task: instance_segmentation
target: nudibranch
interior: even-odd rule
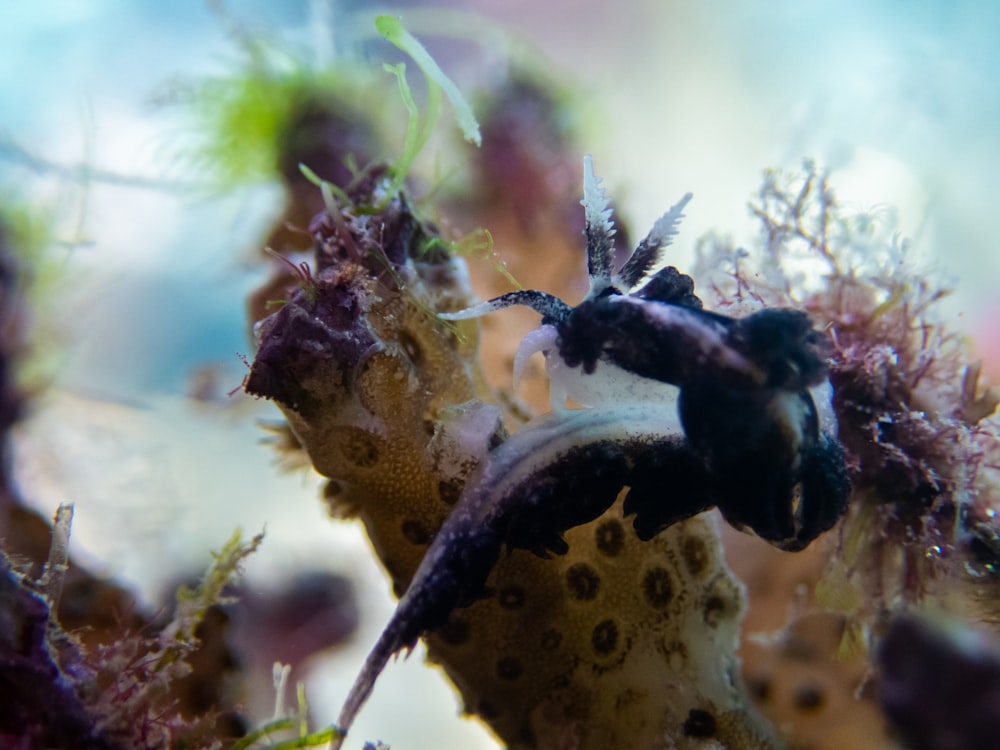
[[[534,351],[543,351],[552,385],[553,412],[535,419],[484,455],[450,514],[434,536],[394,614],[372,650],[339,715],[340,745],[388,659],[429,631],[447,625],[454,611],[484,597],[486,581],[504,550],[526,549],[543,556],[568,552],[563,533],[602,516],[625,488],[624,514],[632,517],[637,538],[647,541],[681,521],[716,506],[728,522],[786,550],[800,550],[837,521],[845,512],[850,487],[830,402],[824,338],[803,311],[767,308],[738,319],[703,309],[691,279],[670,266],[657,269],[691,195],[686,196],[661,217],[620,270],[613,271],[613,226],[608,201],[586,158],[584,190],[589,286],[585,299],[575,307],[540,291],[516,291],[459,312],[439,315],[452,320],[474,317],[513,305],[528,305],[542,315],[542,326],[526,338],[515,361],[517,371]],[[600,622],[591,635],[596,649],[606,634]],[[566,409],[567,397],[584,408]]]

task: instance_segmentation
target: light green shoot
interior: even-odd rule
[[[323,745],[328,745],[336,739],[341,739],[342,733],[334,727],[328,727],[314,733],[297,738],[288,740],[269,746],[266,750],[293,750],[299,748],[315,747]]]
[[[492,260],[494,268],[500,274],[517,290],[523,290],[524,286],[517,280],[509,270],[504,260],[500,258],[495,249],[492,234],[486,228],[480,228],[454,242],[449,242],[442,239],[437,239],[429,243],[428,250],[435,245],[443,243],[453,254],[478,260]]]
[[[266,739],[272,734],[293,729],[294,727],[294,721],[290,718],[286,718],[270,722],[261,727],[249,732],[237,741],[229,746],[227,750],[246,750],[252,747],[262,740]]]
[[[342,734],[334,727],[328,727],[310,733],[308,719],[309,709],[306,697],[304,684],[299,682],[296,689],[297,701],[297,708],[291,716],[276,719],[248,733],[241,739],[229,746],[227,750],[289,750],[326,745],[337,739],[342,739]],[[289,739],[272,741],[271,735],[290,732],[297,730],[297,736]],[[279,687],[276,683],[276,690],[284,692],[284,680],[288,677],[285,670]],[[264,742],[268,744],[258,744]]]
[[[492,235],[487,229],[481,228],[462,238],[458,244],[458,254],[466,254],[479,259],[492,259],[496,270],[517,290],[524,290],[523,286],[513,275],[509,270],[505,262],[496,252]]]
[[[328,744],[334,740],[340,738],[340,734],[334,727],[328,727],[310,734],[304,734],[297,737],[271,743],[269,735],[293,729],[295,725],[294,720],[290,718],[268,723],[262,727],[249,733],[234,744],[230,745],[228,750],[248,750],[256,747],[260,750],[291,750],[297,748],[315,747]],[[265,745],[257,745],[262,741],[270,742]]]
[[[524,290],[524,286],[519,282],[517,280],[509,270],[505,261],[498,257],[495,263],[495,270],[499,272],[516,290]]]
[[[303,682],[298,682],[296,688],[296,693],[298,706],[299,726],[299,732],[300,736],[306,736],[309,731],[309,724],[308,719],[309,713],[307,700],[305,690],[305,686]]]
[[[421,43],[404,28],[398,18],[388,15],[378,15],[375,20],[376,29],[384,38],[411,56],[427,78],[430,89],[432,83],[440,87],[449,99],[455,112],[456,118],[466,140],[477,146],[481,146],[481,137],[478,123],[468,103],[452,80],[444,73]]]
[[[407,128],[402,156],[398,159],[393,168],[393,179],[386,193],[387,197],[395,196],[400,189],[415,159],[430,136],[439,116],[441,100],[441,88],[428,78],[427,112],[422,127],[420,123],[420,113],[405,76],[406,68],[404,62],[396,65],[383,65],[386,71],[396,76],[401,97],[408,114]]]

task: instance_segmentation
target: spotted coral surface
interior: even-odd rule
[[[376,212],[385,178],[376,170],[366,174],[346,192],[352,201],[315,223],[316,270],[294,288],[282,308],[258,325],[259,350],[247,382],[247,391],[276,400],[315,468],[330,479],[326,494],[335,514],[361,519],[398,594],[405,590],[426,549],[482,456],[505,439],[508,431],[478,372],[475,328],[469,323],[447,324],[434,316],[472,303],[462,262],[449,255],[432,226],[416,217],[404,193],[392,197]],[[644,544],[623,521],[620,500],[603,516],[566,533],[569,553],[549,560],[518,549],[502,557],[487,581],[487,597],[454,612],[445,625],[426,637],[431,659],[440,663],[461,692],[467,710],[481,717],[507,745],[520,748],[766,748],[780,744],[750,708],[739,677],[739,625],[745,606],[743,588],[724,562],[714,517],[701,517],[677,524]]]

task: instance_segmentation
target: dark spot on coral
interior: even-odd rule
[[[601,622],[593,629],[591,636],[591,642],[594,649],[599,655],[605,656],[613,652],[617,646],[618,642],[618,630],[617,626],[613,620],[609,619]]]
[[[402,533],[405,539],[412,544],[421,545],[428,544],[431,540],[433,535],[429,532],[421,522],[412,519],[408,519],[403,521],[401,528]]]
[[[793,701],[795,706],[799,711],[808,712],[816,711],[822,707],[825,701],[824,695],[822,691],[818,686],[810,684],[797,686],[793,696]]]
[[[455,505],[462,494],[463,486],[461,482],[443,480],[439,482],[438,489],[442,501],[449,505]]]
[[[682,555],[688,570],[691,575],[696,577],[701,575],[706,570],[709,559],[709,553],[706,545],[703,540],[697,537],[689,536],[684,539],[682,546]]]
[[[644,595],[649,605],[655,608],[662,608],[668,606],[673,599],[674,591],[672,579],[669,572],[665,568],[657,567],[647,571],[643,578],[642,586]]]
[[[720,620],[729,610],[726,600],[722,596],[715,595],[707,598],[704,605],[703,616],[705,623],[713,627],[717,626]]]
[[[449,619],[444,625],[435,631],[438,636],[447,644],[453,646],[458,646],[468,642],[471,635],[471,627],[468,622],[453,615]]]
[[[398,340],[411,364],[415,367],[420,367],[424,361],[424,354],[422,349],[416,338],[409,332],[405,330],[401,330],[398,335]]]
[[[793,632],[786,637],[781,645],[781,652],[784,657],[795,660],[808,662],[817,660],[820,656],[820,650],[814,641],[800,633]]]
[[[686,737],[709,738],[715,736],[717,729],[717,725],[715,717],[709,712],[701,709],[692,709],[689,714],[683,725],[683,731]]]
[[[540,643],[542,650],[548,652],[555,651],[561,645],[562,639],[562,635],[558,630],[550,629],[542,633]]]
[[[507,681],[513,681],[518,679],[523,673],[523,668],[518,660],[512,657],[503,657],[496,662],[496,674],[499,679]]]
[[[476,712],[485,720],[490,721],[497,719],[500,715],[500,711],[493,702],[487,699],[482,699],[479,702]]]
[[[525,593],[523,588],[513,585],[504,588],[499,591],[498,598],[498,602],[501,607],[505,609],[512,610],[520,609],[524,604],[525,600]]]
[[[618,555],[622,550],[624,543],[624,531],[621,523],[616,520],[609,520],[600,524],[597,528],[595,534],[596,545],[599,551],[608,556],[613,557]]]
[[[538,744],[534,730],[529,723],[523,723],[519,730],[517,736],[520,744],[518,746],[533,748],[538,747]]]
[[[772,684],[770,678],[763,676],[755,676],[748,679],[748,688],[755,701],[759,703],[764,703],[768,701],[772,694]]]
[[[342,443],[342,450],[346,459],[360,468],[368,468],[374,466],[379,461],[379,452],[375,438],[362,430],[354,428],[349,428],[344,431]]]
[[[667,641],[662,639],[657,641],[656,647],[660,654],[661,654],[673,664],[680,663],[685,666],[689,659],[689,651],[687,646],[683,641],[677,640]]]
[[[600,577],[590,566],[584,563],[579,563],[570,567],[566,573],[566,583],[572,598],[581,601],[593,600],[596,596],[600,585]]]
[[[720,596],[710,596],[705,601],[705,613],[704,611],[705,621],[710,625],[717,625],[719,621],[719,616],[723,614],[726,610],[726,601]]]
[[[442,329],[442,333],[445,343],[448,348],[453,350],[459,348],[460,341],[455,330],[451,327],[446,327]],[[439,310],[439,312],[444,312],[444,310]]]
[[[344,490],[341,483],[331,479],[332,480],[327,481],[323,488],[323,495],[324,499],[331,499],[336,498],[342,494]]]

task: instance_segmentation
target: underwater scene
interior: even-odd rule
[[[1000,738],[1000,258],[993,181],[1000,164],[1000,7],[988,2],[600,2],[290,0],[198,0],[156,5],[114,0],[57,0],[4,7],[0,43],[0,748],[277,750],[286,748],[592,750],[984,750]]]

